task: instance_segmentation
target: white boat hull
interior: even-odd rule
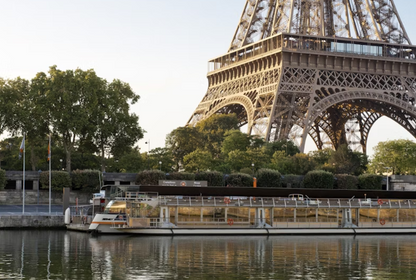
[[[282,229],[272,228],[236,228],[230,229],[200,228],[117,228],[116,230],[121,233],[139,235],[325,235],[329,234],[334,235],[348,235],[371,234],[416,234],[416,228],[286,228]]]

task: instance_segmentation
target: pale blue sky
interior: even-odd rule
[[[204,95],[207,89],[207,63],[209,59],[222,55],[227,51],[246,0],[74,0],[68,1],[46,0],[0,0],[0,78],[14,78],[18,76],[28,79],[33,78],[37,72],[48,71],[49,66],[54,65],[63,70],[80,68],[84,70],[93,68],[99,76],[110,80],[117,78],[129,83],[135,92],[141,96],[140,102],[131,109],[140,116],[140,124],[147,132],[144,139],[139,142],[142,151],[147,151],[149,147],[143,143],[150,139],[151,149],[164,146],[166,135],[174,129],[185,124]],[[392,121],[380,120],[371,131],[369,139],[369,153],[372,153],[372,147],[381,141],[403,138],[413,139],[406,131]],[[416,45],[416,34],[414,14],[416,1],[396,0],[396,4],[412,41]],[[315,148],[309,139],[306,147],[310,150]]]

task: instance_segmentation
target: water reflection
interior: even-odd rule
[[[91,237],[87,234],[61,231],[1,231],[0,246],[0,279],[371,279],[416,279],[416,270],[413,266],[416,255],[416,242],[414,236],[321,236],[225,237],[208,236],[196,237],[145,237],[109,236]]]

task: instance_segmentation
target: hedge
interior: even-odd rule
[[[368,174],[363,174],[358,177],[359,184],[359,188],[362,189],[377,189],[381,190],[382,188],[382,178],[384,178],[380,175]]]
[[[167,178],[166,177],[165,173],[159,170],[144,170],[146,171],[139,172],[136,177],[136,184],[139,185],[158,185],[159,182],[157,181],[161,180],[165,180]]]
[[[345,174],[337,174],[335,175],[336,179],[336,188],[339,189],[358,189],[358,177],[356,176]]]
[[[100,183],[101,173],[100,171],[92,170],[76,170],[71,172],[71,174],[72,186],[73,190],[79,190],[85,192],[91,193],[98,192],[100,187]]]
[[[284,175],[282,179],[283,186],[287,188],[303,188],[303,182],[304,176],[300,175],[288,174],[289,175]]]
[[[6,171],[1,169],[0,170],[0,190],[3,190],[5,187],[7,182],[6,175]]]
[[[253,184],[253,177],[250,175],[242,173],[233,173],[235,174],[231,174],[226,177],[226,186],[233,187],[251,187]]]
[[[182,172],[171,172],[173,173],[166,174],[166,179],[169,180],[173,180],[190,181],[194,181],[195,179],[195,175],[194,173]]]
[[[331,173],[326,171],[320,170],[314,170],[316,171],[311,171],[306,174],[304,178],[304,187],[307,188],[316,188],[333,189],[334,183],[334,175]]]
[[[71,178],[68,172],[62,171],[52,171],[51,176],[51,183],[52,191],[55,191],[62,192],[63,188],[70,188],[72,184],[71,182]],[[40,178],[41,188],[44,189],[48,189],[49,187],[49,171],[44,171],[40,173]]]
[[[215,171],[207,171],[203,172],[200,172],[195,174],[195,180],[198,181],[207,181],[208,186],[222,186],[224,185],[223,174],[219,172]]]
[[[281,174],[277,170],[269,169],[259,169],[256,175],[257,181],[257,186],[260,187],[278,188],[282,187],[282,183]]]

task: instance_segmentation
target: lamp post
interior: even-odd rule
[[[252,175],[254,178],[254,163],[250,164],[252,165]]]
[[[159,166],[160,166],[159,170],[161,171],[161,167],[162,163],[163,162],[159,161]]]
[[[386,171],[386,191],[389,191],[389,177],[388,170],[391,168],[389,167],[385,167]]]
[[[148,145],[147,163],[147,170],[150,170],[149,166],[149,162],[150,148],[150,139],[144,143]]]
[[[60,159],[60,169],[63,170],[63,159]]]

